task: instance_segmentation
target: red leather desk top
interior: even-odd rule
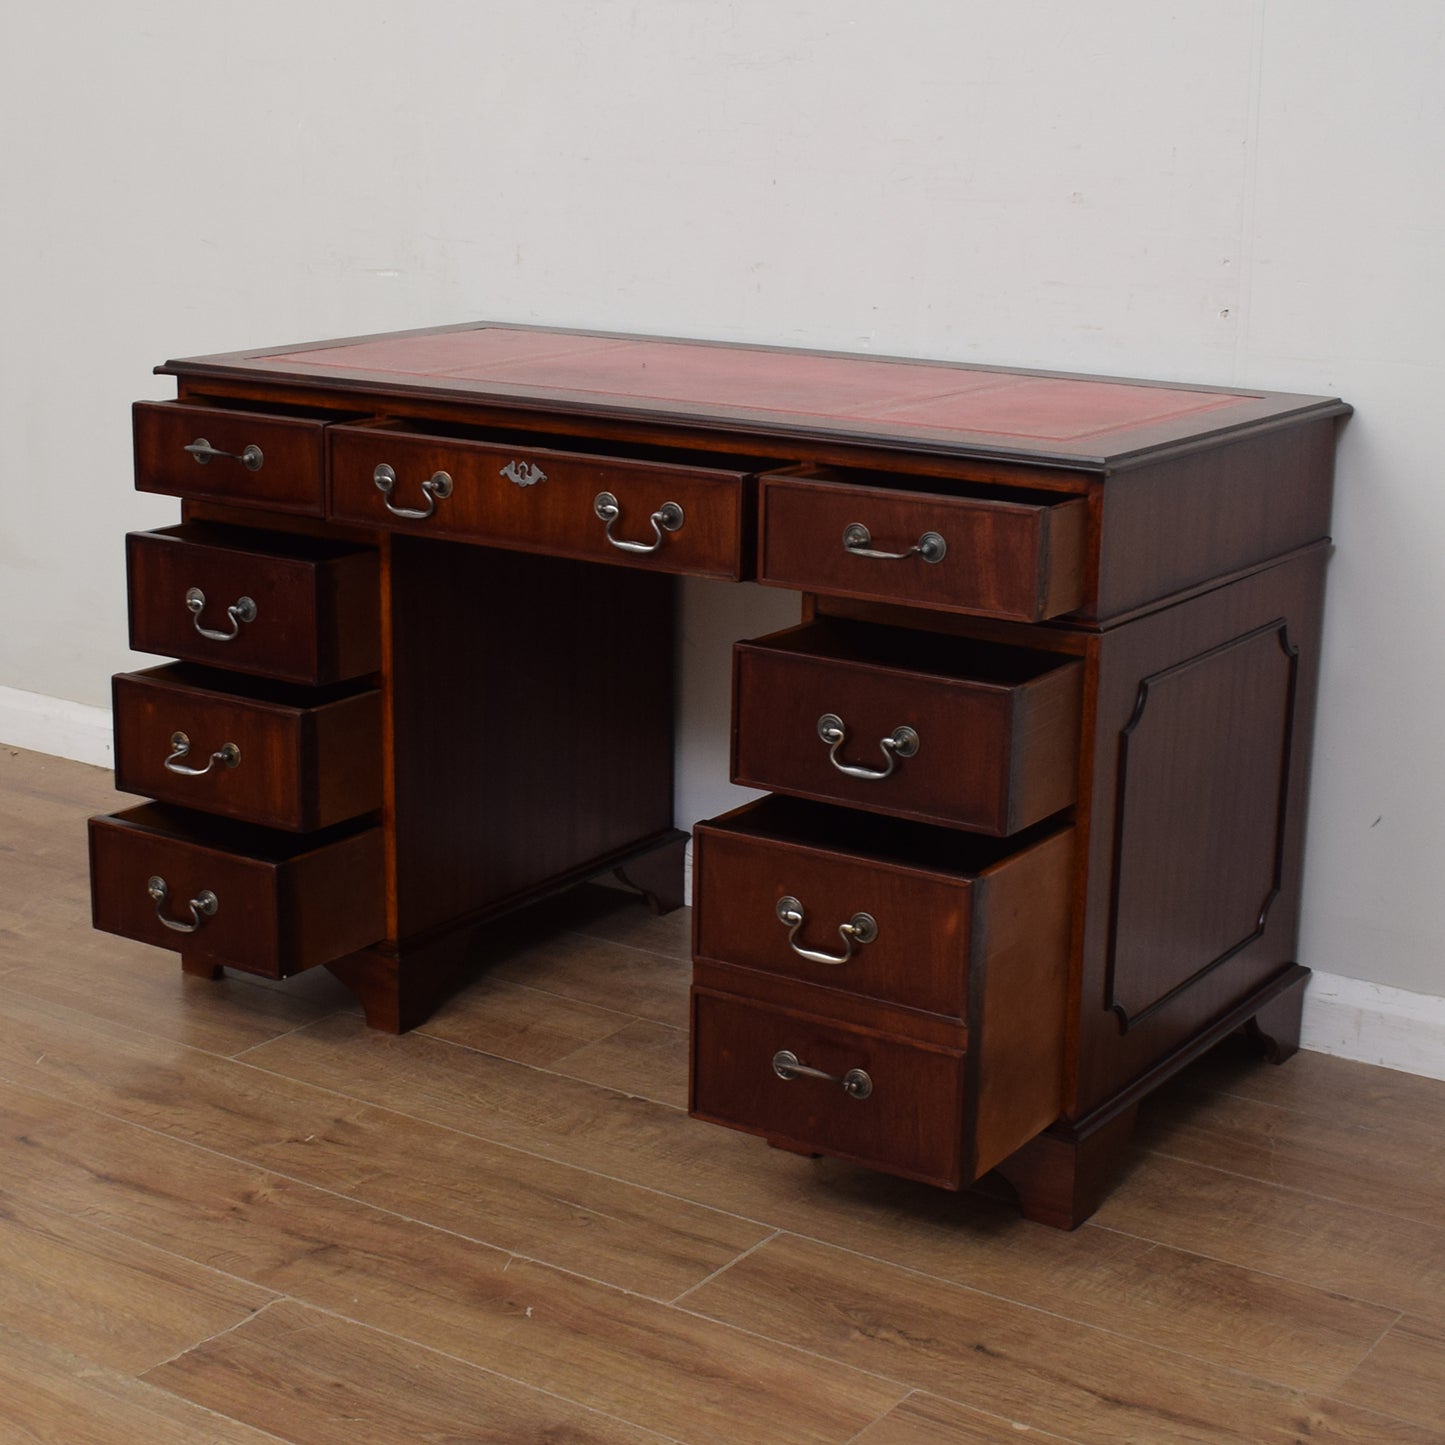
[[[762,431],[899,443],[914,442],[949,451],[985,452],[1096,466],[1132,453],[1305,410],[1345,408],[1327,399],[979,368],[954,364],[483,324],[192,359],[159,368],[182,375],[238,371],[350,389],[415,391],[707,425],[748,425]]]

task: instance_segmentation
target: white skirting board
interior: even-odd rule
[[[1306,987],[1300,1047],[1445,1081],[1445,999],[1316,971]]]
[[[1404,990],[1315,971],[1305,994],[1301,1047],[1433,1078],[1445,1079],[1445,998],[1411,993]],[[0,743],[101,766],[113,766],[111,711],[0,686]],[[685,877],[687,901],[691,902],[691,846],[689,842]]]
[[[110,709],[94,707],[8,687],[0,687],[0,743],[103,767],[113,767],[112,714]]]

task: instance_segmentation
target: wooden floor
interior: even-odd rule
[[[1230,1053],[1206,1060],[1146,1107],[1129,1175],[1092,1222],[1070,1236],[1021,1221],[1005,1202],[948,1195],[826,1161],[809,1161],[685,1118],[687,914],[657,920],[619,894],[585,889],[506,941],[487,974],[413,1035],[368,1032],[346,993],[321,971],[284,985],[182,978],[175,957],[89,931],[83,817],[119,804],[100,771],[0,747],[0,1440],[82,1442],[724,1442],[728,1445],[922,1445],[1006,1441],[1445,1442],[1445,1084],[1305,1053],[1278,1069]]]

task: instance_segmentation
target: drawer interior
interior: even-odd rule
[[[1006,838],[997,838],[773,793],[706,823],[708,829],[785,844],[796,844],[871,862],[898,863],[972,879],[1061,829],[1045,823]]]
[[[872,490],[929,497],[942,496],[1029,506],[1053,506],[1069,502],[1082,488],[1082,483],[1071,482],[1067,490],[1051,490],[1024,482],[1017,484],[993,478],[985,480],[966,477],[924,475],[841,467],[807,465],[794,468],[776,469],[762,480],[815,481],[819,483],[851,485]]]
[[[115,820],[138,832],[155,834],[200,849],[248,858],[267,864],[281,865],[373,828],[369,819],[351,820],[305,834],[287,833],[253,824],[234,821],[160,803],[145,803],[113,815]]]
[[[146,669],[134,674],[128,674],[173,689],[219,694],[238,700],[297,710],[313,710],[371,690],[374,685],[368,677],[319,686],[304,686],[251,674],[223,671],[195,663],[177,662]]]
[[[161,403],[179,409],[194,408],[241,413],[256,416],[318,421],[325,423],[354,423],[374,416],[373,412],[354,408],[330,408],[320,404],[304,404],[275,400],[255,400],[251,398],[190,394],[172,403]]]
[[[618,443],[604,438],[530,432],[513,428],[496,428],[444,421],[383,419],[364,423],[367,431],[484,446],[499,446],[613,460],[647,462],[660,465],[752,473],[777,468],[780,459],[637,443]]]
[[[205,522],[186,522],[130,535],[134,537],[163,538],[194,545],[220,548],[231,552],[252,553],[268,558],[280,558],[305,562],[321,563],[372,550],[354,542],[306,534]]]
[[[975,683],[1011,686],[1025,684],[1074,662],[1069,656],[932,632],[917,631],[876,624],[831,618],[802,625],[747,642],[748,646],[831,660],[860,662],[886,669],[916,671]]]

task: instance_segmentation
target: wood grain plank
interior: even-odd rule
[[[1192,1087],[1189,1080],[1180,1080],[1143,1107],[1133,1140],[1141,1148],[1431,1225],[1445,1221],[1445,1153],[1438,1146],[1445,1133],[1445,1081],[1431,1081],[1437,1088],[1409,1090],[1413,1107],[1373,1106],[1361,1099],[1351,1111],[1324,1112],[1318,1104],[1302,1109],[1275,1099]]]
[[[733,1132],[701,1128],[673,1108],[553,1074],[545,1075],[507,1061],[450,1046],[418,1034],[386,1036],[339,1016],[259,1047],[247,1057],[256,1064],[305,1083],[345,1077],[349,1094],[384,1107],[404,1108],[434,1122],[473,1131],[484,1138],[691,1199],[708,1198],[716,1208],[756,1218],[770,1194],[770,1178],[795,1191],[805,1185],[794,1164],[777,1165],[775,1152]]]
[[[194,1445],[274,1445],[278,1437],[225,1418],[131,1376],[32,1338],[0,1321],[0,1440],[31,1445]]]
[[[327,1088],[341,1073],[312,1088],[253,1067],[119,1029],[100,1030],[72,1011],[0,992],[0,1075],[46,1093],[465,1235],[658,1298],[671,1298],[767,1235],[765,1227],[521,1150],[492,1145],[471,1134],[357,1102]],[[447,1057],[484,1058],[433,1040],[420,1040]],[[374,1036],[357,1020],[362,1036]]]
[[[353,1004],[337,983],[335,995],[318,1003],[298,991],[261,988],[231,974],[214,981],[185,977],[176,966],[173,956],[114,936],[95,934],[97,946],[68,949],[65,969],[59,970],[34,946],[23,949],[24,958],[0,980],[4,987],[34,999],[63,1004],[91,1016],[221,1055],[235,1054]]]
[[[1156,1096],[1162,1107],[1172,1088],[1237,1095],[1350,1126],[1362,1126],[1387,1134],[1398,1127],[1413,1135],[1421,1124],[1438,1129],[1445,1114],[1445,1082],[1307,1050],[1295,1054],[1284,1068],[1261,1068],[1256,1047],[1237,1035],[1201,1058]]]
[[[432,1037],[525,1064],[543,1067],[618,1032],[632,1020],[629,1014],[573,1001],[494,977],[482,977],[448,1000],[419,1029]]]
[[[307,1445],[354,1445],[358,1439],[385,1441],[461,1440],[511,1445],[565,1441],[572,1445],[639,1445],[664,1438],[426,1349],[291,1302],[282,1302],[242,1327],[147,1372],[146,1381],[213,1411]]]
[[[1304,1393],[974,1291],[917,1276],[894,1266],[784,1235],[769,1242],[688,1295],[688,1304],[711,1318],[740,1322],[765,1319],[773,1336],[832,1360],[891,1377],[964,1405],[987,1399],[990,1408],[1011,1419],[1083,1442],[1235,1440],[1243,1445],[1297,1445],[1303,1435],[1316,1442],[1423,1441],[1434,1434],[1402,1421]]]
[[[618,1011],[674,1027],[687,1028],[689,1013],[688,993],[691,977],[690,966],[677,958],[609,940],[581,934],[564,934],[521,948],[493,965],[493,976],[578,1002]]]
[[[117,794],[110,769],[92,766],[9,745],[0,745],[0,817],[8,823],[26,821],[58,840],[73,832],[74,808],[105,809],[135,801],[130,795]]]
[[[1017,1445],[1034,1441],[1039,1445],[1075,1445],[1058,1435],[1040,1431],[1023,1423],[993,1416],[923,1392],[916,1392],[881,1419],[863,1431],[851,1445]]]
[[[1206,1257],[1186,1247],[1171,1247],[1088,1225],[1070,1235],[1019,1219],[1014,1205],[973,1196],[962,1201],[919,1186],[892,1185],[880,1200],[876,1183],[860,1172],[848,1177],[835,1165],[826,1177],[841,1194],[828,1218],[811,1221],[808,1235],[951,1282],[990,1292],[1067,1318],[1299,1388],[1326,1392],[1345,1378],[1394,1319],[1396,1311]],[[1184,1197],[1175,1204],[1187,1216],[1193,1203]]]
[[[35,1340],[78,1353],[107,1368],[136,1373],[216,1333],[233,1327],[276,1298],[273,1293],[178,1258],[144,1243],[93,1230],[57,1211],[17,1198],[11,1191],[0,1187],[0,1296],[5,1324]]]
[[[91,1224],[151,1243],[295,1299],[678,1438],[768,1443],[844,1441],[901,1399],[906,1390],[843,1366],[828,1364],[759,1336],[465,1239],[40,1095],[0,1089],[6,1135],[0,1137],[0,1166],[33,1197],[41,1195]]]
[[[1436,1323],[1445,1322],[1445,1228],[1383,1214],[1170,1157],[1140,1153],[1126,1179],[1094,1216],[1094,1224],[1207,1255],[1251,1270],[1418,1315]]]
[[[1416,1318],[1402,1318],[1384,1337],[1376,1348],[1336,1393],[1340,1399],[1374,1410],[1386,1411],[1439,1431],[1445,1439],[1445,1327]]]
[[[688,1098],[689,1040],[688,1031],[646,1021],[635,1021],[618,1032],[552,1062],[552,1069],[569,1077],[652,1100],[679,1109],[687,1109]]]

